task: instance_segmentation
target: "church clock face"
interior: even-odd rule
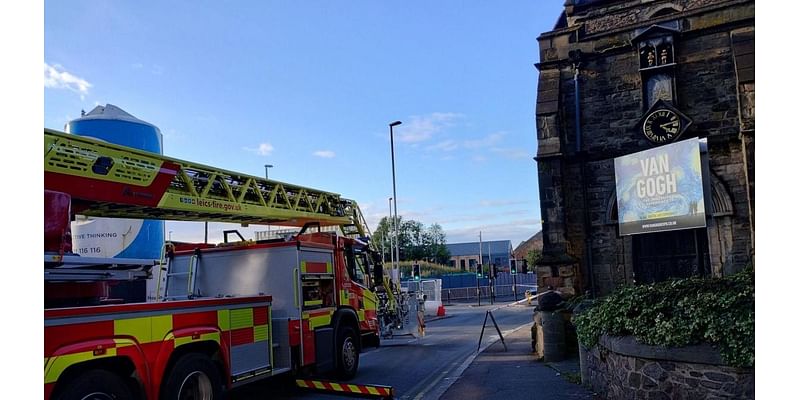
[[[655,143],[663,143],[671,141],[681,133],[682,127],[682,120],[674,111],[667,109],[659,109],[650,113],[643,122],[642,127],[643,134],[651,141]]]

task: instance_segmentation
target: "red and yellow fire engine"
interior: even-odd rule
[[[415,301],[407,302],[386,277],[368,241],[368,231],[357,204],[336,194],[214,168],[92,139],[45,129],[45,398],[63,400],[93,398],[130,399],[218,398],[227,389],[283,373],[330,372],[345,380],[356,376],[361,348],[379,345],[381,336],[415,331]],[[262,224],[302,227],[299,233],[290,237],[258,241],[238,240],[217,245],[166,245],[162,260],[81,257],[71,252],[70,222],[76,213],[89,216]],[[121,304],[108,297],[109,284],[151,277],[158,280],[157,301]],[[338,227],[340,233],[324,230],[328,227]]]

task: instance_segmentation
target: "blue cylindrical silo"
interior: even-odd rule
[[[146,220],[95,218],[77,220],[72,226],[73,244],[75,251],[84,256],[103,257],[160,259],[164,239],[164,222],[159,220]],[[92,137],[112,143],[156,153],[163,154],[161,131],[154,125],[141,120],[113,105],[108,104],[104,106],[98,106],[82,116],[67,123],[65,127],[66,132],[82,136]]]

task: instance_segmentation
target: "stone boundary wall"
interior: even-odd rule
[[[623,337],[619,338],[603,336],[594,348],[582,351],[581,366],[583,383],[607,399],[755,399],[755,377],[753,368],[734,368],[725,365],[717,351],[710,345],[689,346],[681,348],[669,348],[639,344],[633,337]]]

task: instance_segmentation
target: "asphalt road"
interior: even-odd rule
[[[447,318],[428,321],[424,338],[417,340],[394,340],[391,344],[384,342],[380,348],[368,350],[361,354],[358,376],[350,383],[390,385],[394,387],[396,398],[402,400],[417,400],[438,399],[459,376],[477,354],[478,342],[487,309],[491,311],[501,331],[507,333],[532,321],[532,307],[510,305],[511,301],[492,305],[477,306],[466,304],[447,306]],[[229,397],[233,400],[278,399],[342,399],[347,397],[302,391],[294,388],[290,379],[275,379],[256,383],[232,391]],[[482,348],[497,339],[497,332],[489,318],[484,333]]]

